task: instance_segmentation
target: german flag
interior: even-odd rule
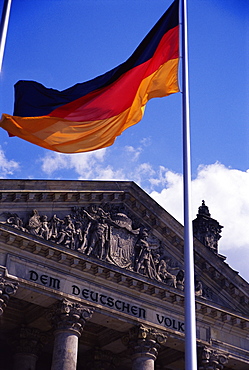
[[[74,153],[90,151],[106,147],[112,145],[118,135],[131,126],[137,123],[142,119],[146,103],[153,98],[166,96],[179,91],[178,82],[179,38],[179,0],[175,0],[127,61],[106,73],[91,80],[83,83],[79,83],[63,91],[47,88],[39,83],[32,81],[18,81],[15,86],[15,104],[13,116],[3,113],[0,125],[12,136],[16,136],[44,148],[63,153]]]

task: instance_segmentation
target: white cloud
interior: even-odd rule
[[[107,149],[102,149],[97,151],[70,155],[53,152],[49,152],[41,159],[42,165],[42,170],[48,175],[50,175],[57,171],[69,170],[71,169],[75,171],[79,175],[87,179],[94,175],[94,173],[96,170],[96,166],[99,166],[101,162],[103,162],[106,150]]]
[[[249,171],[242,171],[228,168],[218,162],[214,164],[205,166],[199,166],[196,178],[192,180],[192,214],[194,219],[202,200],[205,200],[212,217],[218,221],[224,228],[222,232],[222,237],[219,243],[219,252],[228,257],[227,262],[243,276],[249,280],[248,268],[249,252],[249,234],[248,230],[249,220],[249,198],[248,194],[249,184]],[[154,191],[149,194],[171,214],[182,223],[183,217],[183,184],[182,175],[171,172],[166,170],[164,181],[166,180],[166,187],[159,192]]]
[[[130,156],[132,161],[134,162],[138,160],[140,155],[142,151],[142,148],[141,147],[135,148],[132,146],[126,146],[125,149],[128,155],[129,156]]]
[[[151,141],[149,137],[141,139],[138,147],[134,147],[130,145],[125,146],[125,151],[131,161],[134,162],[138,161],[139,158],[143,151],[145,147],[147,147],[151,145]]]
[[[61,171],[60,175],[66,170],[72,170],[78,177],[78,179],[116,180],[131,180],[136,182],[141,185],[145,180],[154,175],[155,172],[150,164],[146,163],[139,163],[139,157],[143,149],[143,145],[147,145],[147,141],[143,140],[140,145],[136,148],[132,146],[126,146],[115,151],[109,148],[91,152],[70,155],[52,152],[48,152],[41,160],[42,164],[42,170],[45,174],[50,176],[57,172]]]
[[[13,160],[9,160],[7,159],[3,150],[0,145],[0,176],[1,178],[5,178],[8,175],[13,175],[14,172],[20,169],[19,164],[19,163]]]
[[[150,179],[150,182],[154,184],[159,188],[160,184],[164,187],[160,192],[152,191],[150,195],[160,204],[173,216],[181,223],[183,219],[183,196],[182,198],[183,190],[183,179],[181,174],[178,174],[166,169],[162,166],[160,169],[158,178],[154,179]]]
[[[46,174],[50,175],[54,172],[58,170],[64,169],[67,165],[67,163],[68,161],[66,156],[62,154],[52,152],[50,153],[46,154],[44,158],[42,158],[42,169]]]

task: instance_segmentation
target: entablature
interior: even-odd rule
[[[24,258],[31,259],[39,264],[49,266],[62,271],[66,274],[71,274],[89,281],[93,281],[101,286],[108,286],[114,290],[118,288],[121,293],[129,292],[136,298],[138,293],[140,301],[144,296],[146,301],[154,302],[152,304],[164,305],[172,310],[173,306],[183,316],[184,302],[184,292],[176,288],[145,277],[135,272],[123,269],[116,266],[114,267],[106,262],[82,255],[75,251],[41,240],[33,236],[29,235],[24,238],[18,230],[12,230],[9,226],[3,225],[0,229],[0,242],[5,250],[6,255],[11,254]],[[219,306],[201,297],[196,296],[196,307],[197,319],[212,325],[216,324],[221,325],[225,325],[242,330],[246,333],[249,328],[249,318]],[[44,277],[42,284],[46,287],[48,277]]]

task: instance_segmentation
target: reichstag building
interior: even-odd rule
[[[184,283],[183,226],[133,182],[119,181],[0,180],[0,187],[0,366],[1,370],[165,370],[184,370],[185,329],[184,324]],[[218,243],[224,228],[211,215],[205,201],[201,203],[193,222],[194,243],[198,370],[249,370],[249,284],[226,263],[226,257],[219,253]]]

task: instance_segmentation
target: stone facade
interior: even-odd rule
[[[131,369],[167,369],[184,370],[184,280],[183,227],[134,183],[130,182],[0,180],[0,262],[1,370],[37,370],[116,369],[122,370]],[[197,327],[198,369],[249,369],[249,288],[247,283],[225,263],[225,257],[218,254],[218,242],[222,228],[217,221],[212,219],[207,206],[203,202],[194,221],[195,277]]]

